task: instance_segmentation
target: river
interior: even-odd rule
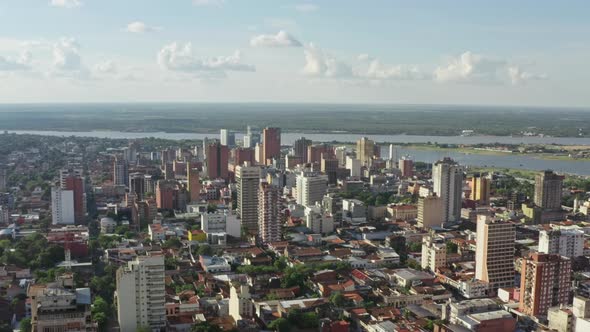
[[[398,156],[408,155],[417,161],[432,163],[446,156],[454,159],[461,164],[467,166],[478,166],[535,170],[542,170],[551,169],[558,172],[590,176],[590,161],[562,160],[548,160],[530,156],[513,154],[499,155],[469,154],[453,151],[431,150],[422,150],[403,148],[398,148]],[[437,142],[443,144],[475,144],[480,143],[535,144],[586,145],[590,145],[590,138],[524,137],[469,136],[424,136],[402,135],[365,135],[369,138],[381,143],[416,143]],[[136,139],[148,137],[176,140],[189,139],[218,138],[217,134],[189,133],[174,133],[156,132],[152,133],[105,131],[78,132],[56,131],[16,131],[10,130],[9,133],[24,134],[33,134],[51,136],[67,136],[90,137],[121,139]],[[319,134],[315,133],[281,133],[282,145],[290,145],[298,138],[303,136],[316,142],[353,142],[359,139],[362,135],[354,134],[332,133]],[[387,148],[383,148],[382,156],[387,159],[388,155]],[[244,134],[236,133],[236,138],[240,139]]]

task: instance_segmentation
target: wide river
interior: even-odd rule
[[[590,176],[590,161],[560,160],[547,160],[530,156],[509,154],[501,155],[468,154],[454,151],[430,150],[422,150],[398,148],[398,156],[407,155],[411,156],[414,160],[432,163],[446,156],[454,159],[462,165],[539,170],[551,169],[559,172]],[[403,135],[365,135],[369,138],[381,143],[416,143],[437,142],[443,144],[475,144],[479,143],[534,144],[585,145],[590,145],[590,138],[525,137],[475,136],[464,137],[460,136],[425,136]],[[217,134],[189,133],[175,133],[155,132],[151,133],[104,131],[78,132],[54,131],[17,131],[9,130],[8,133],[46,135],[47,136],[67,136],[90,137],[121,139],[134,139],[152,137],[175,140],[190,139],[219,138]],[[362,135],[356,134],[332,133],[319,134],[315,133],[282,133],[281,139],[283,145],[290,145],[298,138],[303,136],[316,142],[353,142],[359,139]],[[388,158],[388,148],[383,148],[382,157]],[[236,133],[236,138],[240,139],[244,134]]]

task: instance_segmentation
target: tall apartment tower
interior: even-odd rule
[[[484,176],[480,174],[477,174],[470,178],[469,179],[469,185],[471,189],[470,200],[476,201],[481,205],[488,205],[490,201],[490,194],[491,180],[488,176]]]
[[[375,146],[375,142],[371,140],[366,137],[362,137],[361,139],[357,141],[357,147],[356,154],[357,152],[357,157],[360,161],[362,166],[371,167],[372,158],[374,154]]]
[[[122,267],[117,270],[116,279],[116,291],[115,295],[117,304],[117,311],[118,319],[121,331],[136,331],[138,327],[149,327],[153,330],[160,330],[165,328],[166,324],[165,295],[165,278],[164,257],[159,255],[152,256],[138,256],[135,260],[128,262],[127,266]]]
[[[76,223],[81,224],[85,222],[86,208],[87,208],[86,201],[85,180],[83,176],[83,170],[81,169],[65,168],[60,170],[60,186],[63,191],[72,191],[73,197],[74,218]]]
[[[390,144],[389,147],[389,160],[395,162],[397,162],[398,158],[397,157],[397,148],[394,144]]]
[[[441,238],[436,238],[435,233],[431,231],[428,235],[423,237],[422,250],[421,263],[421,267],[426,270],[434,272],[441,267],[446,267],[447,261],[446,242]]]
[[[258,237],[262,243],[267,243],[279,241],[281,240],[281,228],[280,203],[280,189],[267,183],[261,183],[258,193]]]
[[[65,190],[60,187],[52,187],[51,193],[52,205],[52,225],[71,225],[75,224],[74,198],[74,194],[73,190]]]
[[[262,164],[268,165],[272,165],[272,159],[278,159],[281,153],[280,149],[281,147],[281,132],[280,128],[272,128],[268,127],[263,130],[262,156]]]
[[[404,178],[408,178],[413,177],[414,173],[413,168],[414,170],[414,164],[413,160],[406,157],[401,157],[403,158],[399,160],[398,165],[399,168],[401,172],[401,176]]]
[[[538,250],[540,253],[551,254],[556,254],[571,258],[579,257],[584,255],[584,249],[585,241],[584,232],[580,230],[542,230],[539,234],[539,243]]]
[[[127,186],[129,183],[129,169],[127,161],[119,157],[115,157],[113,164],[113,181],[114,185],[122,185]]]
[[[538,316],[546,316],[550,307],[568,304],[570,292],[572,271],[570,259],[559,255],[533,253],[528,258],[524,258],[522,262],[521,273],[520,299],[519,310],[527,315]]]
[[[196,202],[200,201],[200,197],[201,187],[200,180],[199,169],[195,168],[187,167],[187,179],[188,187],[190,198],[190,202]]]
[[[143,198],[146,192],[145,177],[146,176],[142,173],[137,172],[139,173],[131,173],[129,176],[129,192],[135,194],[138,200],[143,200]]]
[[[429,195],[425,197],[420,197],[418,200],[418,215],[417,219],[419,227],[426,229],[431,228],[434,226],[440,226],[443,222],[443,200],[439,197],[435,195]]]
[[[556,174],[552,171],[548,170],[536,174],[535,179],[535,183],[534,204],[545,210],[552,211],[557,211],[561,210],[562,188],[564,177]]]
[[[237,215],[240,217],[242,225],[247,228],[249,232],[255,232],[258,230],[259,208],[259,199],[258,194],[260,183],[260,177],[261,171],[259,167],[250,165],[246,163],[246,165],[237,166],[235,175],[237,188]]]
[[[314,173],[302,173],[296,177],[296,187],[297,193],[296,200],[297,204],[305,206],[314,206],[318,202],[322,202],[324,194],[326,193],[327,185],[328,181],[328,177],[324,175],[318,175]]]
[[[490,283],[490,289],[494,293],[501,287],[514,287],[514,258],[516,234],[514,224],[501,221],[496,221],[489,217],[480,215],[477,221],[476,263],[476,279]]]
[[[301,163],[305,164],[306,163],[308,162],[308,147],[312,145],[312,141],[303,137],[301,137],[294,142],[293,147],[293,152],[296,157],[301,158]]]
[[[216,179],[220,178],[228,181],[228,171],[229,149],[228,147],[223,145],[216,141],[215,143],[208,145],[206,154],[207,172],[209,179]]]
[[[446,222],[460,220],[460,215],[462,204],[463,174],[463,168],[451,159],[447,157],[435,163],[432,172],[433,190],[443,201],[443,221]]]
[[[4,167],[0,165],[0,192],[2,192],[6,191],[7,183],[7,171]]]

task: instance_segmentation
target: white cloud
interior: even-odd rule
[[[503,84],[509,81],[513,84],[517,84],[525,81],[542,79],[546,76],[533,74],[521,71],[518,66],[510,65],[509,61],[503,59],[477,54],[468,51],[455,58],[451,59],[446,65],[437,67],[432,75],[436,81],[443,82],[478,83],[484,84],[489,83]]]
[[[250,42],[250,45],[254,47],[300,47],[303,45],[299,41],[285,31],[281,29],[276,35],[272,35],[264,34],[253,37]]]
[[[13,59],[1,56],[0,57],[0,72],[21,71],[27,71],[31,69],[30,63],[31,61],[31,53],[25,50],[18,59]]]
[[[334,57],[317,48],[314,44],[310,43],[308,47],[305,48],[304,52],[306,64],[303,69],[303,73],[310,76],[323,77],[329,77],[333,78],[340,77],[349,77],[353,76],[352,66],[338,60]]]
[[[361,54],[359,54],[357,58],[359,62],[360,61],[368,61],[373,59],[369,54],[365,53]]]
[[[421,71],[417,66],[412,66],[396,65],[392,66],[384,65],[377,59],[370,62],[367,72],[360,75],[369,79],[384,80],[421,80],[429,78],[426,74]]]
[[[535,74],[521,70],[518,66],[512,66],[508,68],[508,73],[512,84],[515,85],[521,84],[533,80],[542,80],[547,79],[547,74]]]
[[[81,56],[79,52],[79,45],[75,39],[71,38],[61,38],[58,42],[54,44],[53,51],[54,60],[53,64],[55,69],[62,70],[79,70],[82,65],[81,60]]]
[[[82,4],[82,2],[78,0],[51,0],[50,3],[50,5],[56,7],[69,8],[73,8],[80,7]]]
[[[114,61],[110,60],[107,60],[102,62],[98,63],[94,66],[94,72],[101,74],[113,74],[117,73],[118,70],[117,65]]]
[[[225,0],[193,0],[193,5],[198,6],[213,6],[220,7],[225,4]]]
[[[251,72],[255,71],[254,65],[245,64],[241,62],[241,55],[239,51],[234,52],[234,55],[213,57],[213,58],[202,59],[193,54],[191,42],[183,45],[177,43],[173,43],[163,47],[157,55],[157,61],[161,68],[171,71],[190,73],[218,77],[219,73],[224,74],[228,71],[236,71]]]
[[[134,21],[136,22],[132,22],[127,25],[126,30],[127,32],[136,33],[142,33],[153,32],[161,30],[161,28],[160,27],[150,26],[140,21]]]
[[[319,8],[320,7],[315,4],[311,3],[304,3],[293,6],[295,9],[300,12],[313,12],[318,10]]]

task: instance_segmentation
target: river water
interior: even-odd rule
[[[404,148],[398,148],[398,156],[408,155],[417,161],[432,163],[444,157],[450,157],[465,166],[478,166],[535,170],[542,170],[551,169],[558,172],[590,176],[590,161],[562,160],[549,160],[523,155],[516,155],[510,154],[500,155],[469,154],[453,151],[431,150],[420,150]],[[365,135],[369,138],[381,143],[418,143],[435,142],[443,144],[475,144],[479,143],[532,144],[590,145],[590,138],[522,137],[470,136],[466,137],[458,136],[425,136],[403,135]],[[145,133],[106,131],[76,132],[48,131],[16,131],[10,130],[9,133],[47,135],[48,136],[66,136],[89,137],[120,139],[136,139],[148,137],[176,140],[189,139],[218,138],[218,134],[188,133],[167,133],[163,132]],[[298,138],[303,136],[316,142],[354,142],[362,136],[357,134],[329,133],[320,134],[316,133],[281,133],[282,145],[290,145]],[[382,157],[388,158],[388,148],[383,148]],[[236,138],[240,139],[244,135],[236,132]]]

